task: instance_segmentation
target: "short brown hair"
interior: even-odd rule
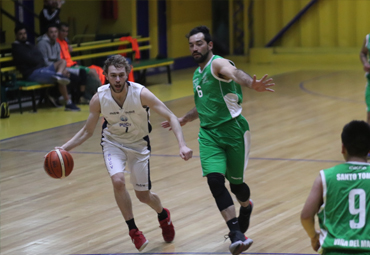
[[[110,57],[104,62],[104,64],[103,69],[105,74],[107,75],[109,66],[113,65],[114,67],[119,68],[124,67],[128,76],[131,70],[131,66],[125,57],[124,57],[120,55],[114,55]]]

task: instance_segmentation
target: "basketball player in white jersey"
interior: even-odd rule
[[[134,221],[131,200],[126,186],[125,171],[129,169],[131,182],[134,187],[137,198],[142,202],[147,204],[157,212],[163,237],[166,242],[170,242],[174,239],[175,233],[169,210],[163,207],[158,195],[150,191],[151,185],[149,170],[150,145],[148,136],[151,130],[149,119],[149,107],[170,122],[173,131],[178,141],[180,157],[188,161],[192,156],[192,150],[186,146],[181,127],[176,116],[152,93],[140,84],[126,81],[131,67],[125,58],[120,55],[115,55],[105,60],[104,73],[110,84],[101,86],[91,100],[90,105],[90,112],[85,125],[75,136],[59,148],[68,151],[81,144],[92,136],[101,113],[105,120],[102,133],[102,145],[105,163],[113,184],[115,198],[119,208],[129,228],[129,234],[136,248],[141,252],[149,242],[137,227]]]

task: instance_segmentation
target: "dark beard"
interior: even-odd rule
[[[194,61],[198,63],[203,63],[207,58],[209,54],[209,51],[207,51],[203,56],[200,52],[199,55],[200,53],[201,57],[197,59],[193,57]]]
[[[115,89],[114,85],[110,85],[111,90],[115,93],[121,93],[125,88],[127,81],[126,81],[122,87],[120,91],[116,91],[116,87]]]

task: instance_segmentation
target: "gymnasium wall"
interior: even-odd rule
[[[370,15],[368,15],[370,8],[370,0],[320,0],[295,24],[285,33],[283,37],[274,44],[274,49],[267,49],[267,53],[260,51],[298,12],[312,0],[254,0],[252,17],[248,16],[247,9],[253,0],[231,0],[229,1],[243,1],[245,18],[241,22],[247,22],[248,18],[253,18],[253,31],[252,35],[244,23],[245,45],[251,40],[253,44],[253,48],[250,52],[253,58],[257,53],[268,56],[275,52],[286,52],[290,50],[290,54],[301,51],[310,52],[314,49],[334,51],[343,50],[358,54],[366,34],[370,32]],[[61,18],[64,22],[74,21],[70,29],[70,38],[85,31],[87,25],[87,34],[100,34],[125,33],[136,34],[136,18],[141,15],[136,13],[136,4],[134,0],[118,0],[118,20],[104,20],[100,18],[101,0],[67,0],[62,7]],[[212,19],[218,19],[212,16],[212,2],[217,0],[166,0],[167,34],[168,57],[179,58],[189,56],[188,46],[185,36],[191,28],[201,24],[206,25],[212,30]],[[156,54],[158,45],[158,34],[156,0],[149,0],[149,36],[153,38],[153,58]],[[1,18],[3,30],[6,30],[6,42],[10,44],[14,39],[14,23],[2,14]],[[14,14],[14,3],[10,0],[3,0],[1,6],[9,13]],[[42,8],[43,0],[34,0],[35,13],[39,13]],[[38,32],[39,24],[35,18],[35,28]]]
[[[84,33],[89,34],[104,34],[127,33],[131,32],[132,17],[131,13],[132,5],[132,1],[118,1],[118,12],[119,14],[117,20],[109,19],[101,19],[101,1],[90,1],[66,0],[65,4],[62,7],[61,16],[61,20],[65,22],[69,22],[70,26],[71,36]]]
[[[1,22],[2,30],[5,31],[5,35],[6,43],[10,43],[14,41],[15,40],[14,33],[14,22],[9,19],[10,18],[5,17],[5,15],[1,15]],[[0,1],[0,5],[2,9],[11,14],[14,15],[14,3],[9,0],[3,0],[5,1]]]
[[[132,19],[137,16],[131,14],[136,12],[134,1],[128,0],[118,0],[118,12],[119,14],[117,20],[110,19],[110,20],[101,19],[101,0],[66,0],[62,6],[60,15],[61,21],[66,22],[70,24],[70,38],[77,34],[81,34],[85,32],[87,34],[103,34],[126,33],[136,34],[135,24]],[[10,43],[14,41],[14,22],[2,14],[3,30],[6,30],[6,42]],[[2,1],[2,7],[8,12],[13,15],[15,14],[14,3],[10,0]],[[43,0],[34,0],[34,12],[39,14],[43,7]],[[35,17],[35,31],[39,33],[39,20]]]
[[[360,47],[366,34],[370,32],[370,16],[368,12],[370,9],[370,0],[320,0],[306,12],[298,23],[294,24],[286,34],[273,46],[290,47]],[[254,47],[263,47],[302,9],[312,0],[254,0],[253,16],[254,24]],[[251,1],[247,0],[246,5]]]
[[[190,55],[188,44],[188,42],[185,36],[191,29],[197,26],[202,25],[206,25],[212,32],[212,0],[167,0],[167,10],[168,16],[167,20],[168,56],[175,58],[182,57]]]

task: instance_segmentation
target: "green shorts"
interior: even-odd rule
[[[206,128],[200,128],[198,140],[199,144],[200,156],[203,174],[205,176],[211,173],[221,173],[233,184],[240,184],[244,182],[244,172],[248,164],[250,145],[250,137],[249,124],[243,116],[239,115],[239,116],[217,127],[208,129]]]
[[[76,69],[84,69],[86,72],[88,74],[90,70],[90,68],[85,66],[79,66],[81,65],[77,66],[73,66],[69,68]]]

